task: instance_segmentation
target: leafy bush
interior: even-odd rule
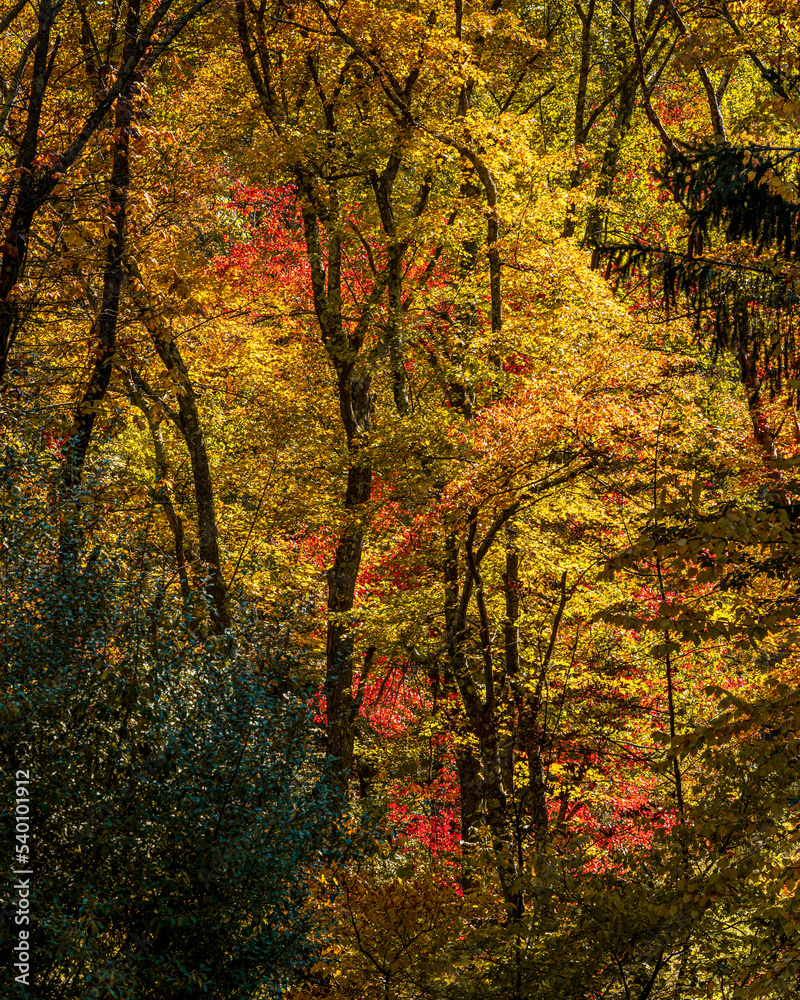
[[[17,464],[6,470],[2,516],[6,610],[1,627],[0,770],[11,779],[19,767],[31,773],[32,956],[36,979],[30,990],[18,985],[19,995],[47,998],[152,998],[277,996],[310,962],[314,930],[303,899],[316,867],[331,861],[334,809],[322,779],[324,752],[302,691],[291,690],[292,663],[277,654],[266,658],[285,678],[277,685],[254,666],[264,662],[268,626],[243,628],[223,641],[204,639],[151,581],[146,541],[95,551],[83,565],[58,565],[55,527],[35,519],[43,471]],[[0,937],[7,955],[16,940],[11,865],[7,860]],[[12,859],[15,840],[12,813],[2,810],[4,857]]]

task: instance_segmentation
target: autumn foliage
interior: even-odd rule
[[[3,774],[34,773],[30,839],[20,840],[5,809],[6,877],[0,898],[0,936],[8,955],[17,939],[11,857],[31,862],[31,977],[9,975],[2,996],[139,1000],[286,997],[296,1000],[735,1000],[794,997],[800,987],[798,606],[800,389],[800,5],[788,2],[554,0],[549,3],[189,0],[108,4],[20,0],[0,8],[0,604],[0,758]]]

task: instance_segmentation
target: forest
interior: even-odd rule
[[[772,1000],[800,997],[800,8],[799,0],[0,0],[0,852],[0,995],[16,1000]]]

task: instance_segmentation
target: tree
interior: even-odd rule
[[[118,12],[110,16],[107,25],[107,43],[100,49],[86,9],[79,2],[70,22],[66,18],[71,6],[43,0],[29,25],[27,4],[16,3],[4,18],[3,31],[14,25],[16,37],[24,40],[16,62],[10,62],[10,89],[6,88],[3,127],[6,149],[17,147],[15,155],[8,152],[2,180],[2,210],[5,230],[0,298],[3,304],[0,319],[0,380],[6,376],[10,351],[30,308],[13,296],[26,265],[35,222],[57,195],[57,187],[75,170],[88,143],[104,123],[110,111],[119,104],[118,127],[122,127],[133,82],[165,53],[188,23],[208,5],[208,0],[182,8],[171,0],[163,0],[140,30],[138,4],[129,5],[120,49]],[[89,94],[86,87],[78,87],[83,105],[63,129],[60,104],[66,80],[53,76],[65,55],[61,45],[62,35],[53,36],[61,28],[72,37],[81,36],[97,61],[99,91]],[[117,160],[116,181],[123,182],[124,141]],[[125,185],[115,183],[117,200]],[[111,65],[116,55],[120,60],[118,66]]]
[[[35,33],[23,48],[11,77],[15,81],[7,99],[4,137],[8,150],[17,150],[6,164],[2,209],[7,220],[0,311],[0,378],[4,378],[12,348],[25,323],[29,330],[22,346],[20,373],[25,373],[41,342],[34,330],[43,316],[36,295],[28,302],[18,289],[32,245],[44,250],[30,266],[42,285],[60,278],[67,287],[67,296],[48,292],[49,301],[58,303],[48,321],[63,332],[64,300],[90,313],[90,372],[77,398],[66,442],[60,500],[66,512],[60,542],[62,558],[73,558],[81,546],[81,516],[75,504],[98,414],[103,406],[120,353],[119,329],[124,309],[123,288],[143,279],[135,258],[131,227],[137,229],[136,206],[130,206],[142,172],[135,162],[144,141],[139,129],[152,112],[146,84],[161,57],[169,52],[185,27],[204,12],[209,0],[183,7],[170,2],[161,3],[143,23],[138,3],[129,4],[125,12],[90,12],[82,5],[45,4],[39,11]],[[199,556],[215,627],[223,630],[228,620],[209,465],[196,402],[183,361],[160,311],[149,304],[142,309],[167,368],[178,373],[188,387],[179,397],[180,428],[190,452],[197,496]],[[105,157],[112,159],[106,188],[88,182],[93,172],[105,173]],[[102,276],[93,281],[97,240],[105,250]],[[26,13],[20,5],[10,13],[23,39]],[[76,302],[72,287],[77,281],[82,293]],[[75,247],[83,250],[76,263]],[[29,371],[22,380],[30,383]]]
[[[354,649],[349,621],[364,547],[366,506],[372,495],[373,464],[368,441],[373,429],[373,373],[378,361],[386,356],[395,408],[402,419],[411,409],[405,372],[404,315],[431,278],[440,249],[415,277],[408,268],[420,243],[421,225],[440,209],[436,195],[437,173],[425,161],[431,146],[415,121],[416,108],[435,100],[446,83],[423,57],[427,47],[440,35],[434,13],[426,21],[411,13],[404,18],[408,31],[391,67],[384,67],[372,52],[372,19],[387,19],[390,12],[348,15],[311,2],[292,13],[301,30],[287,29],[281,7],[265,7],[252,17],[242,2],[237,5],[237,26],[242,52],[279,158],[275,165],[293,184],[301,214],[314,312],[335,383],[349,460],[343,505],[345,514],[328,577],[327,669],[325,686],[330,752],[344,792],[352,771],[355,712],[353,689]],[[309,144],[296,143],[298,129]]]

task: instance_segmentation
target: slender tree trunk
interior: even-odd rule
[[[518,531],[510,520],[505,526],[506,544],[506,564],[503,582],[505,602],[504,641],[504,655],[505,677],[514,705],[517,727],[525,705],[524,692],[519,691],[520,649],[519,617],[520,601]],[[504,786],[510,793],[514,790],[514,766],[515,744],[519,735],[512,729],[505,736],[502,755]]]
[[[470,843],[473,838],[473,831],[480,825],[483,814],[483,768],[480,755],[466,742],[456,748],[456,764],[459,781],[462,849],[462,883],[465,891],[474,881],[470,873]],[[460,642],[464,629],[460,607],[461,599],[459,575],[459,545],[456,531],[452,528],[446,535],[444,573],[445,595],[445,617],[448,649],[445,688],[450,691],[457,682],[457,678],[462,678],[461,687],[467,670]],[[468,726],[469,733],[473,726]]]
[[[219,533],[216,515],[213,478],[196,394],[183,358],[165,323],[155,331],[153,339],[156,350],[167,369],[175,374],[178,384],[178,401],[179,428],[187,446],[192,470],[197,511],[198,553],[205,579],[205,590],[210,604],[212,619],[216,632],[224,631],[230,624],[227,588],[222,571],[219,544]]]
[[[371,429],[370,375],[358,376],[356,365],[372,308],[366,304],[354,332],[345,331],[342,309],[342,250],[338,198],[335,185],[331,184],[328,191],[328,231],[327,252],[323,255],[319,217],[315,208],[315,193],[306,175],[298,171],[298,183],[315,308],[322,341],[335,373],[340,416],[347,443],[348,469],[344,508],[344,524],[336,544],[333,564],[327,575],[328,588],[325,692],[330,781],[344,801],[353,767],[357,706],[353,694],[354,646],[349,615],[353,608],[366,531],[366,507],[372,494],[372,464],[365,440]],[[376,284],[373,296],[376,302],[384,287]]]
[[[372,467],[358,440],[354,439],[348,446],[350,461],[344,507],[347,521],[337,542],[333,566],[328,572],[328,624],[326,650],[327,663],[325,688],[327,716],[328,751],[332,761],[331,773],[341,794],[346,795],[348,782],[353,768],[357,706],[353,694],[354,647],[351,624],[346,618],[354,607],[355,590],[362,557],[365,534],[365,507],[371,497]],[[369,430],[369,402],[364,387],[359,385],[356,395],[359,400],[355,410],[360,426]]]
[[[480,756],[467,746],[456,749],[456,761],[459,780],[461,823],[462,851],[466,857],[469,853],[468,843],[473,839],[475,830],[480,824],[483,813],[483,768]]]
[[[396,410],[401,417],[406,417],[412,411],[405,368],[402,325],[402,288],[403,282],[402,265],[409,241],[398,240],[392,201],[393,187],[402,161],[400,151],[393,150],[386,168],[379,174],[374,170],[370,176],[383,228],[388,241],[387,280],[387,320],[382,339],[389,355],[389,367]],[[427,195],[421,195],[420,204],[427,201]]]
[[[455,143],[460,154],[472,164],[479,179],[486,199],[488,209],[487,228],[487,255],[489,263],[490,293],[490,312],[492,333],[497,335],[501,332],[503,321],[502,275],[501,270],[502,264],[499,247],[500,229],[499,200],[499,190],[494,176],[481,155],[473,149]],[[474,190],[474,185],[467,183],[464,188]]]
[[[168,485],[169,470],[161,427],[163,415],[159,408],[148,400],[136,387],[132,380],[126,379],[129,398],[145,415],[152,439],[155,459],[155,483],[151,493],[152,499],[163,508],[173,536],[176,565],[184,607],[188,609],[191,599],[191,589],[188,576],[184,524],[175,508],[171,491]]]
[[[585,118],[588,83],[591,66],[591,32],[594,15],[596,0],[589,0],[586,12],[578,2],[575,6],[582,23],[578,85],[576,100],[574,132],[574,142],[576,150],[586,142]],[[574,234],[577,221],[577,214],[573,203],[568,204],[562,235],[568,238]],[[576,164],[570,174],[569,186],[571,191],[579,184],[581,172],[580,166]]]
[[[138,281],[131,294],[151,335],[153,346],[164,366],[172,375],[177,385],[177,415],[173,415],[175,425],[186,443],[192,469],[195,501],[197,508],[198,554],[204,576],[204,589],[210,608],[214,630],[219,634],[230,625],[227,587],[222,570],[212,471],[196,393],[184,359],[161,312],[144,290],[142,275],[135,262],[129,259],[125,262],[128,270]]]
[[[468,632],[465,611],[474,581],[478,603],[482,605],[482,583],[470,545],[467,552],[470,576],[461,590],[459,583],[459,545],[455,530],[448,532],[445,551],[445,613],[448,641],[448,674],[457,684],[464,707],[467,731],[476,744],[475,748],[465,745],[458,748],[456,758],[461,796],[462,852],[462,878],[465,889],[474,883],[470,866],[472,832],[486,821],[491,832],[496,865],[509,914],[518,912],[520,903],[513,892],[514,872],[506,791],[503,778],[503,749],[493,689],[493,662],[485,631],[481,628],[486,694],[485,702],[479,695],[464,648]]]
[[[635,75],[630,75],[623,86],[619,99],[619,103],[603,157],[595,193],[595,201],[589,211],[584,240],[586,246],[596,248],[602,244],[603,238],[604,221],[606,217],[606,202],[611,193],[618,172],[623,143],[630,129],[639,82]],[[599,266],[599,259],[596,255],[593,259],[593,266]]]
[[[62,474],[61,496],[70,509],[62,523],[60,555],[63,560],[77,549],[79,531],[73,519],[77,511],[76,496],[81,484],[86,457],[98,410],[104,400],[112,375],[121,294],[125,276],[124,265],[128,191],[130,183],[129,138],[133,115],[133,93],[130,85],[117,99],[114,116],[114,148],[109,188],[109,215],[111,232],[106,257],[100,313],[94,323],[92,332],[96,347],[91,377],[73,416]],[[123,63],[129,57],[138,40],[140,0],[131,0],[128,7],[122,57]]]

